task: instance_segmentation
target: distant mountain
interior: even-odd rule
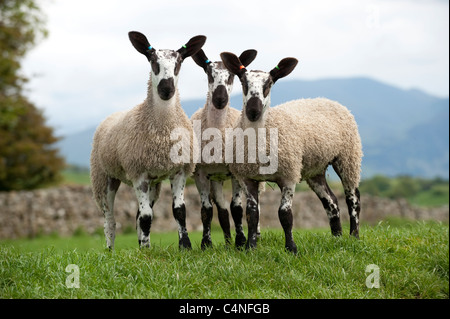
[[[363,144],[364,155],[363,162],[363,177],[369,177],[375,174],[383,174],[391,176],[403,174],[414,176],[433,177],[437,176],[449,179],[449,99],[435,97],[418,90],[404,90],[367,78],[350,78],[348,79],[329,79],[313,81],[293,80],[281,80],[273,87],[271,95],[272,106],[294,99],[303,98],[325,97],[339,102],[349,108],[357,121]],[[60,142],[61,153],[66,157],[68,163],[88,167],[91,144],[95,128],[68,136]],[[182,105],[189,117],[205,103],[204,99],[182,101]],[[241,109],[242,101],[242,96],[238,94],[231,97],[230,102],[233,107]]]

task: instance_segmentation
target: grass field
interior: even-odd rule
[[[213,231],[214,248],[204,251],[200,249],[201,233],[190,233],[193,249],[189,251],[179,251],[176,233],[151,233],[152,248],[140,251],[137,247],[136,234],[120,235],[116,238],[116,249],[113,253],[105,250],[103,236],[80,235],[68,238],[44,237],[35,239],[11,240],[0,241],[0,298],[282,298],[449,298],[449,226],[441,223],[407,222],[394,220],[381,223],[374,227],[362,227],[360,241],[346,236],[334,239],[327,230],[295,230],[294,237],[299,248],[299,254],[295,256],[283,250],[284,238],[281,230],[264,230],[257,249],[252,251],[239,251],[225,246],[221,231]],[[376,281],[375,274],[379,274],[379,288],[367,288]],[[79,288],[69,288],[78,280]]]

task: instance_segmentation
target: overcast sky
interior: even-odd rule
[[[113,112],[130,108],[144,100],[150,68],[146,58],[134,49],[128,39],[128,31],[135,30],[144,33],[156,49],[178,49],[193,36],[201,34],[206,35],[205,53],[212,60],[219,60],[220,51],[230,51],[239,55],[243,50],[251,48],[258,50],[258,56],[249,69],[271,70],[283,57],[294,56],[301,61],[289,78],[307,80],[364,76],[406,89],[416,88],[440,97],[449,97],[449,1],[409,0],[350,0],[344,1],[326,0],[304,1],[228,0],[224,1],[160,0],[131,0],[125,1],[103,0],[67,0],[61,1],[39,0],[46,15],[49,36],[27,55],[23,64],[25,74],[32,77],[28,86],[30,99],[44,111],[45,115],[58,134],[70,134],[99,124],[102,119]],[[179,88],[181,99],[206,98],[207,80],[203,71],[190,58],[184,61],[180,74]],[[240,93],[239,81],[235,81],[234,93]]]

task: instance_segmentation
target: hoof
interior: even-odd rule
[[[360,231],[356,230],[352,232],[349,234],[357,239],[359,239],[359,232]]]
[[[137,241],[139,242],[139,248],[142,249],[150,248],[150,242],[147,238],[147,240],[141,240]]]
[[[256,237],[254,240],[247,240],[246,244],[245,248],[246,246],[246,250],[255,249],[256,249],[257,245],[256,241]]]
[[[245,235],[242,233],[238,233],[237,235],[236,233],[235,244],[236,248],[240,249],[243,248],[247,241]]]
[[[189,237],[185,236],[183,236],[179,241],[179,248],[182,249],[188,249],[190,250],[192,248],[191,243]]]
[[[285,245],[285,249],[289,252],[294,253],[292,254],[296,255],[298,251],[297,248],[296,244],[293,242]]]
[[[212,243],[211,238],[207,237],[203,237],[201,244],[201,249],[204,250],[207,248],[211,248],[212,247]]]

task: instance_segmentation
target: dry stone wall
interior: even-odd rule
[[[48,234],[57,233],[62,236],[69,235],[80,229],[89,233],[97,231],[103,227],[103,216],[97,208],[92,196],[91,188],[87,186],[64,186],[62,187],[36,190],[32,191],[0,192],[0,238],[9,238],[32,237],[41,234]],[[449,222],[449,206],[429,209],[411,206],[404,200],[392,200],[362,195],[362,202],[361,223],[373,224],[388,216],[397,216],[417,220],[426,220],[430,219]],[[328,219],[320,201],[312,191],[295,193],[293,205],[294,227],[303,228],[328,227]],[[115,214],[118,232],[135,227],[135,218],[137,210],[137,202],[131,188],[123,184],[118,191],[115,203]],[[172,214],[172,198],[169,184],[163,184],[160,197],[154,208],[155,213],[151,231],[161,231],[176,230],[177,226]],[[262,228],[280,228],[278,217],[278,207],[280,199],[280,191],[266,186],[266,190],[261,196],[261,215],[260,219]],[[188,231],[202,230],[200,215],[200,200],[195,185],[190,185],[185,188],[185,197],[187,213],[187,225]],[[342,222],[349,221],[344,196],[338,195],[341,210]],[[217,214],[215,210],[213,222],[218,223]],[[226,190],[226,198],[231,199],[231,192]]]

